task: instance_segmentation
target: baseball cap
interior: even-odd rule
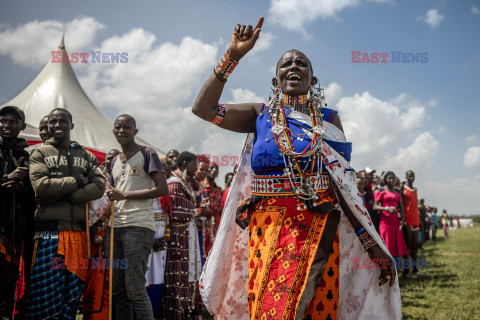
[[[17,107],[15,106],[6,106],[1,109],[0,110],[0,116],[2,115],[9,114],[13,114],[15,115],[24,122],[25,122],[25,115],[23,111]]]
[[[376,171],[376,170],[370,167],[366,167],[365,170],[365,171],[367,174],[371,173],[375,173]]]

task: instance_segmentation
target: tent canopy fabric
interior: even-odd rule
[[[9,105],[16,106],[24,111],[27,125],[21,136],[29,141],[39,141],[38,125],[40,120],[52,110],[56,108],[65,108],[73,115],[74,128],[71,133],[71,138],[84,146],[104,153],[113,148],[120,148],[112,132],[114,122],[108,118],[96,107],[85,93],[68,61],[60,63],[49,61],[38,75],[23,91],[10,101],[0,107]],[[162,157],[166,154],[151,144],[146,142],[137,136],[136,139],[137,143],[151,147]],[[58,48],[61,52],[66,54],[64,43],[63,35]]]

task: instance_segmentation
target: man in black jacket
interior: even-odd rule
[[[17,316],[24,311],[22,298],[24,294],[20,287],[25,286],[28,281],[32,250],[34,197],[28,174],[29,153],[24,150],[28,146],[25,140],[17,136],[26,128],[25,115],[19,108],[12,106],[5,106],[0,111],[0,233],[1,240],[0,266],[2,271],[0,297],[0,317],[11,317],[15,308]]]

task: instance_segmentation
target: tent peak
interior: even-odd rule
[[[58,48],[62,50],[65,50],[64,40],[65,32],[65,30],[62,35],[62,37],[59,45]]]

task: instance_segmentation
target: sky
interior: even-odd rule
[[[0,2],[0,105],[11,100],[29,84],[51,58],[51,51],[56,50],[64,30],[66,48],[69,53],[78,52],[128,53],[127,63],[77,63],[72,66],[82,86],[94,104],[112,120],[122,112],[135,116],[142,137],[164,151],[174,148],[220,157],[240,155],[246,135],[226,131],[195,117],[191,112],[191,106],[201,86],[225,51],[236,23],[255,25],[260,16],[266,17],[261,36],[253,50],[243,58],[228,80],[220,102],[265,102],[268,98],[276,62],[285,51],[294,48],[305,52],[312,62],[314,73],[324,88],[327,104],[338,111],[348,140],[353,143],[352,165],[357,171],[369,166],[381,171],[392,170],[404,181],[406,170],[414,170],[419,194],[426,202],[454,215],[480,213],[476,200],[480,194],[480,105],[477,99],[480,86],[480,1],[426,0],[312,0],[228,1],[224,0],[140,1],[4,1]],[[223,187],[223,175],[233,168],[230,163],[222,168],[218,183]],[[386,62],[371,62],[377,54]]]

